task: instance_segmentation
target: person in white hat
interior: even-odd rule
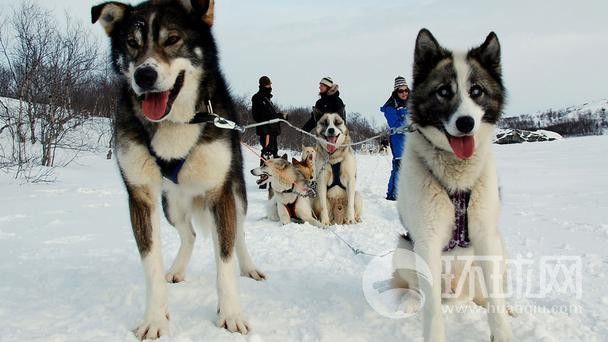
[[[338,113],[346,122],[346,116],[345,105],[339,95],[339,86],[333,82],[333,80],[329,77],[323,77],[319,83],[319,94],[320,98],[316,103],[311,114],[311,118],[307,121],[303,127],[303,130],[310,132],[315,128],[318,120],[326,113]]]

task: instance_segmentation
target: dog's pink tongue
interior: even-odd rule
[[[337,149],[338,148],[334,145],[327,144],[326,147],[327,151],[331,154],[335,152]],[[327,141],[334,144],[337,142],[337,137],[335,136],[331,136],[333,137],[327,137]]]
[[[451,147],[455,155],[459,158],[464,160],[469,158],[473,155],[475,148],[475,141],[473,136],[454,137],[450,136],[448,138]]]
[[[148,118],[152,120],[160,120],[164,116],[166,112],[169,95],[169,91],[165,91],[167,92],[151,93],[146,94],[141,106],[142,111],[144,115]]]

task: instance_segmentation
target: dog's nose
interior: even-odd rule
[[[473,129],[475,125],[475,120],[470,116],[463,116],[459,118],[458,118],[456,122],[456,126],[459,131],[465,134],[466,134],[470,133]]]
[[[158,75],[155,69],[151,67],[144,67],[137,69],[134,75],[134,78],[137,85],[144,90],[149,90],[153,88],[157,79]]]
[[[327,130],[327,134],[329,135],[333,135],[335,134],[335,130],[334,128],[330,128]]]

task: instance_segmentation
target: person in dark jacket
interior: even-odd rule
[[[325,113],[338,113],[346,122],[346,116],[345,105],[339,96],[339,88],[337,84],[334,84],[333,80],[329,77],[323,77],[319,84],[319,92],[320,98],[316,103],[311,114],[311,118],[307,121],[303,127],[303,130],[310,132],[315,128],[318,121]]]
[[[407,103],[409,96],[409,89],[405,78],[399,76],[395,79],[394,86],[394,90],[388,100],[380,109],[384,114],[390,128],[398,128],[402,127],[406,124],[408,112]],[[397,188],[400,166],[405,144],[405,133],[395,133],[390,136],[390,145],[393,157],[392,164],[392,169],[389,181],[386,199],[393,201],[397,199],[398,193]]]
[[[259,80],[259,90],[252,98],[252,115],[254,120],[258,123],[278,118],[285,119],[286,115],[279,112],[272,102],[272,83],[268,76],[262,76]],[[278,137],[281,132],[280,123],[275,123],[256,127],[256,134],[259,136],[262,149],[261,153],[264,158],[278,158]]]

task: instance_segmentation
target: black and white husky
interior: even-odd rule
[[[239,263],[241,275],[260,280],[265,277],[255,266],[247,251],[243,227],[247,206],[246,192],[243,174],[239,135],[236,131],[224,130],[196,119],[195,112],[212,112],[224,118],[237,122],[235,108],[218,64],[217,50],[211,31],[214,7],[214,0],[154,0],[132,6],[116,2],[107,2],[92,8],[92,23],[99,21],[110,38],[113,66],[123,82],[114,127],[117,159],[128,195],[132,227],[144,267],[147,286],[147,303],[143,321],[134,332],[139,339],[156,338],[168,334],[169,320],[166,282],[183,282],[195,239],[192,220],[212,232],[217,267],[218,325],[233,332],[248,333],[249,326],[242,316],[236,276],[236,257]],[[160,232],[160,213],[163,209],[168,221],[178,229],[181,245],[173,265],[166,274],[162,263]],[[162,195],[162,210],[158,204]]]
[[[397,284],[419,288],[425,299],[423,314],[424,335],[426,341],[440,342],[445,340],[445,330],[442,312],[442,294],[457,291],[454,287],[462,277],[474,277],[473,272],[466,272],[458,262],[442,269],[442,256],[463,257],[476,260],[474,266],[481,268],[481,274],[467,282],[476,284],[473,291],[458,294],[488,308],[489,324],[493,341],[512,341],[513,339],[504,299],[505,255],[504,244],[498,229],[500,205],[496,165],[492,148],[495,125],[503,109],[505,91],[502,83],[499,41],[494,33],[490,33],[482,45],[467,52],[451,52],[442,47],[428,30],[422,29],[416,40],[413,76],[413,91],[410,99],[411,123],[416,130],[408,135],[400,176],[398,207],[401,221],[409,234],[400,241],[398,247],[413,251],[428,264],[433,282],[411,277],[412,273],[400,270],[400,253],[395,253],[396,278]],[[477,261],[485,257],[489,262]]]

